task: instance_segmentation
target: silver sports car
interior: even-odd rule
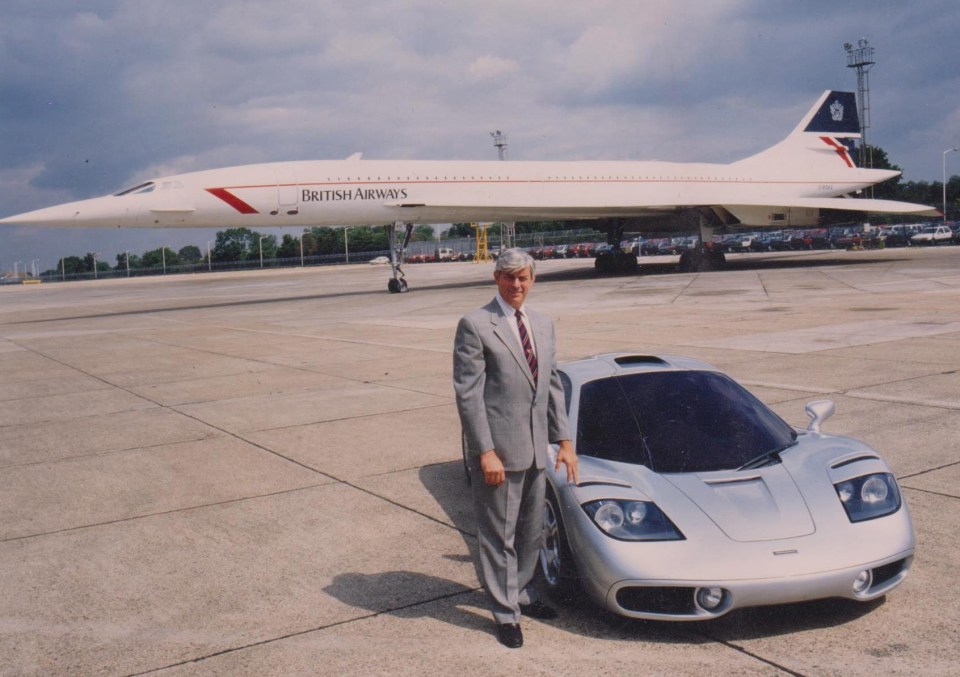
[[[865,601],[884,595],[904,580],[913,558],[915,543],[911,519],[892,471],[875,450],[854,439],[822,433],[819,426],[834,412],[833,401],[808,403],[809,428],[794,429],[728,376],[701,362],[682,357],[608,354],[560,365],[570,423],[580,461],[578,485],[567,484],[563,465],[558,473],[548,464],[545,538],[540,560],[545,580],[551,589],[580,588],[599,605],[624,616],[665,620],[701,620],[717,617],[737,608],[836,597]]]

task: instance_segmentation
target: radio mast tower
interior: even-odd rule
[[[507,159],[507,155],[506,150],[508,145],[507,142],[507,136],[499,130],[489,133],[494,140],[494,145],[498,151],[498,158],[502,161]]]
[[[501,248],[509,248],[514,246],[516,241],[515,223],[511,222],[507,223],[501,223]],[[499,130],[489,133],[494,141],[494,145],[497,149],[498,153],[498,158],[501,162],[507,160],[507,135]]]
[[[861,135],[859,155],[859,166],[868,168],[873,166],[871,149],[868,142],[868,132],[871,125],[870,114],[869,70],[875,64],[874,55],[874,48],[869,45],[866,38],[860,38],[855,48],[851,43],[844,43],[844,48],[847,54],[847,68],[856,68],[858,87],[857,100],[861,131]]]

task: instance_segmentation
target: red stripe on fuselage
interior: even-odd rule
[[[206,191],[218,198],[222,200],[242,214],[254,214],[259,213],[256,209],[224,188],[207,188]]]
[[[853,168],[854,165],[846,147],[839,143],[835,139],[824,136],[819,138],[833,148],[837,153],[843,159],[847,166]]]

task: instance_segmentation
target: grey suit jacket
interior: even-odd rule
[[[531,324],[538,358],[539,377],[536,385],[522,350],[500,305],[495,297],[489,304],[464,316],[458,326],[455,340],[453,377],[457,404],[468,453],[477,454],[494,448],[507,471],[527,470],[535,463],[538,468],[544,468],[548,444],[569,438],[563,391],[556,368],[554,327],[550,318],[525,308]]]

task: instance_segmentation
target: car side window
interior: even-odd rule
[[[577,423],[577,453],[613,461],[649,466],[648,454],[629,400],[621,387],[618,378],[590,381],[581,387]]]

